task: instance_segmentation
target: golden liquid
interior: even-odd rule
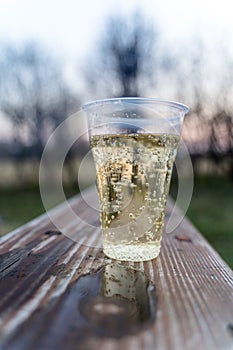
[[[96,166],[100,208],[100,215],[103,237],[103,246],[105,254],[110,257],[120,260],[135,261],[143,261],[152,259],[158,256],[160,250],[160,246],[164,222],[166,203],[174,160],[176,155],[179,139],[179,135],[159,134],[120,134],[116,135],[99,135],[91,137],[91,145],[94,159]]]

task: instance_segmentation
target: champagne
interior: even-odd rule
[[[120,260],[145,261],[157,257],[159,253],[165,214],[166,205],[173,165],[177,150],[179,141],[179,136],[170,134],[139,134],[95,135],[91,137],[91,146],[96,166],[100,208],[100,218],[103,236],[103,245],[105,254],[112,258]]]

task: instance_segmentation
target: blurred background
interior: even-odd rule
[[[0,0],[0,236],[33,218],[44,211],[40,196],[38,181],[39,162],[46,142],[55,128],[71,114],[81,109],[81,105],[89,100],[109,97],[130,96],[155,97],[179,101],[188,105],[191,109],[183,127],[183,138],[189,150],[193,164],[195,180],[192,200],[187,215],[230,266],[233,267],[233,214],[233,28],[231,2],[227,0],[216,2],[209,0],[196,1],[172,0],[143,1],[103,0],[96,1],[52,0],[31,1],[27,0]],[[74,147],[66,161],[64,186],[68,197],[78,192],[76,164],[81,160],[87,149],[87,143],[84,139],[78,147]],[[174,179],[172,185],[172,193],[176,192]]]

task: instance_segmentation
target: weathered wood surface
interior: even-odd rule
[[[84,221],[84,226],[78,221],[71,221],[62,204],[52,212],[60,221],[71,237],[73,230],[80,234],[82,244],[73,241],[62,234],[53,226],[48,217],[44,215],[2,238],[0,248],[0,349],[14,350],[49,349],[110,349],[166,349],[170,350],[213,349],[233,349],[233,287],[232,271],[189,222],[185,219],[172,234],[164,234],[160,256],[153,261],[142,263],[118,263],[105,257],[99,245],[100,234],[97,212],[84,203],[82,197],[78,196],[71,200],[71,207]],[[88,232],[84,230],[87,216],[94,226]],[[91,201],[94,195],[91,189],[88,195]]]

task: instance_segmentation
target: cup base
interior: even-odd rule
[[[158,256],[160,251],[160,242],[156,242],[156,244],[131,245],[109,245],[104,247],[103,250],[106,256],[110,258],[122,261],[126,261],[139,262],[152,260]]]

